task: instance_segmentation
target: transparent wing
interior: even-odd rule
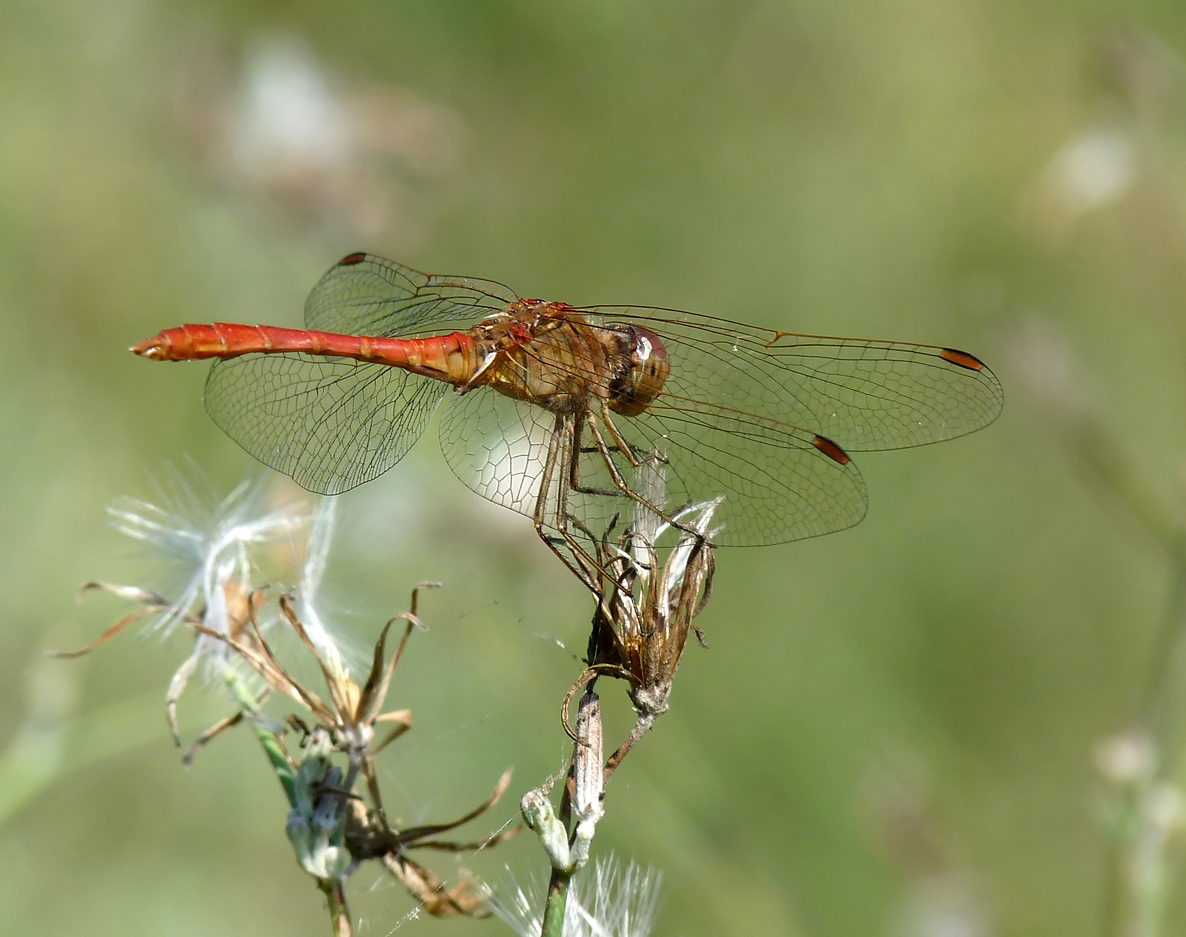
[[[711,422],[699,413],[666,407],[634,417],[613,417],[615,429],[635,458],[628,458],[603,428],[602,436],[621,477],[633,491],[672,516],[686,506],[726,496],[713,521],[722,528],[713,540],[721,545],[754,545],[787,542],[839,530],[859,522],[866,510],[865,487],[855,464],[837,461],[816,447],[814,434],[744,415],[722,414]],[[451,470],[472,490],[491,501],[532,517],[550,448],[556,433],[556,418],[544,409],[511,399],[484,388],[448,401],[440,423],[441,446]],[[644,510],[619,490],[588,427],[579,435],[578,491],[570,488],[569,446],[562,440],[546,499],[545,525],[554,530],[557,504],[563,493],[569,516],[598,536],[616,521],[619,530]]]
[[[628,520],[634,503],[615,490],[610,496],[583,493],[569,489],[570,471],[568,437],[557,438],[557,417],[543,408],[503,396],[485,387],[463,395],[454,395],[446,402],[440,421],[440,442],[447,464],[462,482],[479,496],[529,517],[533,518],[551,447],[557,447],[557,455],[544,504],[544,526],[554,534],[557,530],[557,509],[563,496],[569,516],[598,535],[604,532],[614,515]],[[582,453],[582,459],[591,475],[599,470],[608,479],[603,461],[593,453]]]
[[[995,374],[972,355],[939,346],[791,334],[679,311],[638,307],[596,307],[578,310],[609,329],[617,323],[640,325],[657,333],[667,347],[671,370],[660,401],[690,419],[695,411],[714,421],[727,412],[747,413],[821,434],[851,451],[885,450],[927,444],[964,435],[990,424],[1002,411],[1003,393]]]
[[[812,432],[738,412],[712,411],[663,403],[635,417],[611,417],[620,438],[644,466],[636,469],[612,439],[604,440],[622,477],[630,480],[631,489],[653,503],[660,503],[669,515],[689,506],[725,496],[713,517],[713,525],[721,528],[712,540],[721,546],[751,546],[780,543],[822,535],[856,525],[866,514],[867,498],[863,480],[855,464]],[[586,433],[582,443],[582,470],[600,474],[599,486],[608,474],[601,454],[594,464]]]
[[[338,494],[374,478],[393,466],[420,436],[448,385],[385,366],[335,358],[315,358],[287,355],[251,355],[216,362],[206,382],[205,405],[213,420],[246,451],[270,467],[292,477],[302,487],[321,494]]]
[[[422,433],[433,409],[449,387],[390,367],[332,358],[308,358],[298,355],[256,355],[216,362],[206,384],[205,404],[214,421],[250,454],[311,490],[328,495],[345,491],[382,474],[398,461]],[[476,279],[429,276],[371,255],[356,254],[346,257],[320,279],[306,301],[305,320],[308,328],[338,333],[387,337],[422,337],[471,327],[475,321],[516,301],[515,293],[498,284]]]
[[[309,329],[346,334],[385,337],[416,338],[470,328],[478,320],[519,300],[515,293],[501,284],[478,279],[427,275],[370,254],[351,254],[329,270],[314,287],[306,301],[305,324]]]
[[[474,492],[493,502],[530,517],[534,514],[537,497],[549,450],[554,441],[556,417],[547,410],[509,398],[487,388],[480,388],[463,395],[452,395],[442,413],[439,430],[442,452],[453,473]],[[555,474],[557,478],[566,474],[563,469]]]

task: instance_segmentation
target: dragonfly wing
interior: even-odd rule
[[[413,338],[467,329],[478,319],[505,308],[519,299],[515,293],[501,284],[478,279],[427,275],[373,255],[353,254],[345,258],[326,273],[311,291],[305,305],[305,324],[308,329],[367,336]]]
[[[486,499],[530,517],[534,515],[539,486],[555,432],[555,416],[545,409],[515,400],[486,388],[480,388],[463,395],[452,395],[442,414],[439,431],[442,450],[450,469],[469,488]]]
[[[383,474],[399,460],[419,437],[448,386],[398,369],[337,358],[317,359],[288,354],[247,355],[216,362],[206,382],[205,405],[214,422],[250,454],[272,468],[292,477],[302,487],[321,494],[338,494]]]
[[[610,439],[605,439],[619,472],[634,491],[671,514],[723,495],[724,499],[713,515],[712,525],[721,527],[712,540],[722,546],[750,546],[780,543],[822,535],[855,525],[864,517],[867,506],[865,486],[858,469],[837,446],[815,434],[742,413],[715,411],[709,413],[662,399],[638,417],[613,417],[615,428],[643,467],[636,469]],[[588,433],[582,444],[582,473],[603,483],[608,473],[601,455],[588,453]],[[625,507],[627,518],[634,508]]]
[[[456,476],[474,492],[496,504],[533,518],[551,449],[557,452],[544,504],[543,526],[552,534],[558,533],[557,508],[563,496],[571,531],[579,534],[581,525],[596,536],[602,534],[618,519],[618,530],[631,517],[635,504],[615,489],[602,457],[586,444],[581,454],[579,476],[582,486],[608,492],[604,494],[577,491],[570,488],[570,444],[566,435],[558,430],[556,416],[544,408],[513,399],[481,387],[465,395],[454,395],[446,402],[440,423],[440,440],[445,459]]]
[[[782,333],[705,316],[659,309],[597,307],[595,311],[601,323],[634,323],[655,331],[666,345],[672,370],[662,394],[675,408],[701,402],[718,411],[748,413],[826,436],[852,452],[917,446],[957,437],[984,427],[998,417],[1004,401],[1000,383],[988,367],[971,355],[943,347]]]
[[[743,416],[722,416],[710,421],[701,413],[663,405],[635,417],[614,417],[614,426],[643,468],[636,468],[603,428],[602,436],[621,478],[634,491],[671,515],[689,506],[725,496],[712,521],[721,529],[713,541],[721,545],[754,545],[778,543],[821,535],[856,524],[865,515],[865,486],[857,469],[842,452],[811,434]],[[556,417],[545,410],[483,388],[449,400],[440,422],[441,446],[451,470],[469,487],[484,498],[530,517],[534,514],[550,448],[556,434]],[[598,537],[614,525],[619,531],[645,510],[620,493],[590,430],[586,426],[579,439],[578,491],[570,488],[568,441],[562,440],[546,497],[545,525],[555,531],[557,502],[563,494],[572,528],[583,527]]]

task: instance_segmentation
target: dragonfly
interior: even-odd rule
[[[575,536],[612,527],[621,516],[650,517],[675,530],[689,507],[719,499],[711,541],[716,546],[776,544],[825,534],[858,524],[867,511],[866,487],[849,453],[919,446],[964,435],[992,423],[1003,407],[1002,387],[992,371],[973,354],[940,346],[795,334],[678,310],[637,306],[581,306],[523,298],[499,283],[474,278],[429,275],[361,251],[346,256],[322,277],[306,299],[303,329],[220,323],[169,328],[130,349],[154,361],[216,360],[205,385],[205,408],[216,423],[247,452],[312,492],[333,496],[386,473],[410,450],[446,397],[439,425],[440,446],[452,471],[478,495],[530,517],[539,536],[573,568],[560,549],[563,544],[587,557]]]

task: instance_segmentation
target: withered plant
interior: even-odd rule
[[[709,528],[720,498],[684,509],[673,518],[679,525],[679,538],[662,563],[655,545],[669,526],[644,517],[613,538],[614,523],[599,537],[582,528],[591,548],[589,554],[573,553],[582,583],[593,586],[596,603],[586,657],[587,666],[563,699],[562,726],[575,744],[558,810],[549,799],[552,779],[523,797],[520,807],[526,823],[540,838],[552,870],[538,932],[541,937],[558,937],[565,932],[568,889],[573,875],[587,862],[597,822],[602,818],[606,783],[633,746],[668,708],[674,679],[690,630],[705,644],[703,635],[693,622],[710,598],[715,563]],[[627,680],[637,721],[627,740],[604,762],[600,704],[593,685],[601,675]],[[583,689],[575,731],[568,721],[568,707],[573,697]]]
[[[678,519],[692,518],[692,531],[684,534],[662,564],[651,539],[637,532],[624,531],[615,544],[606,535],[596,541],[597,569],[587,568],[586,573],[598,576],[599,587],[586,658],[588,666],[566,697],[564,711],[567,730],[567,705],[574,694],[586,684],[591,686],[599,675],[618,677],[630,683],[628,694],[638,718],[632,733],[607,762],[605,774],[606,782],[635,743],[652,727],[657,717],[667,711],[674,679],[690,631],[694,631],[701,646],[708,647],[703,632],[693,623],[710,599],[715,563],[713,548],[704,536],[720,498],[684,511]]]
[[[252,722],[291,804],[286,830],[303,868],[316,878],[329,900],[337,934],[350,932],[343,888],[345,879],[367,860],[378,860],[433,916],[487,916],[486,889],[469,879],[449,890],[434,872],[408,855],[410,848],[454,852],[478,851],[512,837],[518,829],[498,833],[469,844],[436,838],[482,815],[500,799],[511,779],[508,769],[488,799],[461,818],[447,823],[398,829],[388,818],[379,789],[375,756],[412,726],[410,710],[383,711],[391,680],[414,629],[422,626],[418,614],[419,589],[436,587],[436,583],[421,583],[413,592],[409,612],[396,615],[385,624],[375,644],[370,672],[359,687],[337,654],[320,651],[297,615],[289,596],[279,596],[278,605],[289,625],[318,664],[327,689],[326,700],[292,676],[269,647],[259,626],[255,602],[246,602],[250,625],[235,635],[222,635],[198,625],[194,630],[226,643],[273,690],[302,705],[313,719],[312,726],[293,714],[282,726],[263,716],[255,700],[240,693],[243,717]],[[407,622],[395,652],[388,659],[385,647],[391,626],[400,620]],[[288,753],[284,738],[289,727],[300,733],[302,756],[299,760]],[[366,799],[353,793],[360,774],[365,781]],[[345,771],[331,761],[335,755],[345,758]]]
[[[452,841],[444,835],[482,815],[497,803],[509,784],[511,772],[506,771],[489,797],[462,817],[446,823],[402,827],[387,814],[379,787],[376,756],[413,726],[410,709],[385,710],[392,679],[415,628],[424,628],[419,617],[420,590],[439,585],[422,582],[412,593],[409,611],[394,615],[379,632],[365,680],[354,681],[335,642],[319,621],[311,599],[323,572],[333,514],[328,499],[313,522],[300,594],[252,587],[255,570],[246,544],[265,542],[273,532],[301,527],[310,517],[280,510],[253,520],[239,488],[217,511],[210,532],[182,528],[175,515],[140,502],[119,516],[122,530],[156,548],[186,543],[187,581],[176,602],[151,589],[88,582],[81,592],[102,589],[141,606],[117,621],[91,646],[55,656],[74,657],[98,649],[140,619],[161,630],[184,625],[195,634],[195,649],[173,676],[166,697],[166,717],[176,742],[181,744],[176,711],[181,694],[199,667],[227,684],[238,710],[203,732],[184,754],[183,763],[190,765],[201,748],[240,723],[251,725],[290,804],[285,828],[300,864],[326,896],[335,935],[353,934],[344,888],[347,878],[368,861],[379,862],[431,916],[488,916],[490,890],[470,876],[450,888],[434,871],[410,855],[417,850],[457,853],[473,853],[510,839],[519,829],[504,830],[472,842]],[[317,664],[325,690],[315,691],[282,662],[265,636],[270,625],[289,628]],[[277,719],[264,712],[263,705],[273,695],[294,702],[303,710]],[[402,621],[405,627],[393,653],[387,653],[391,626]]]

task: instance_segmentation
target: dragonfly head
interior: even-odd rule
[[[642,413],[660,393],[670,372],[670,365],[664,343],[655,332],[637,326],[628,326],[623,331],[629,339],[630,369],[611,388],[610,409],[625,416],[636,416]]]

